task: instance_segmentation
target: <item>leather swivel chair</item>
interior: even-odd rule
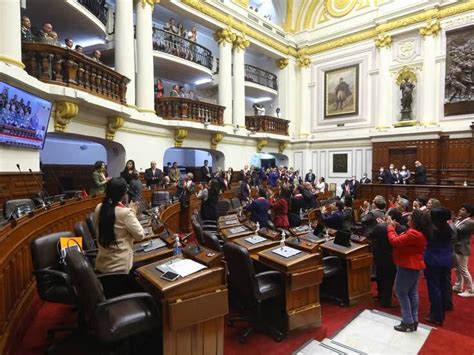
[[[218,217],[227,215],[228,213],[232,208],[230,200],[226,199],[220,199],[217,204],[216,206],[216,210],[217,214]]]
[[[94,212],[90,213],[86,216],[86,223],[89,230],[90,234],[95,241],[97,238],[97,234],[95,230],[94,219]]]
[[[17,219],[27,214],[35,209],[35,205],[33,200],[29,199],[15,199],[11,200],[6,200],[3,205],[3,210],[4,220],[8,220],[11,218]]]
[[[263,319],[263,301],[284,295],[284,289],[282,275],[279,271],[267,271],[256,274],[254,268],[251,258],[246,249],[234,243],[224,243],[223,250],[229,274],[228,279],[231,295],[243,303],[249,308],[256,305],[256,312],[251,312],[255,316],[243,317],[230,317],[228,323],[231,327],[235,321],[246,321],[250,323],[249,327],[245,329],[239,338],[239,343],[244,343],[249,335],[255,330],[263,330],[271,334],[276,341],[281,341],[284,337],[283,333]]]
[[[75,235],[70,232],[58,232],[51,234],[45,235],[31,241],[30,246],[34,273],[36,280],[37,291],[41,299],[48,302],[72,305],[76,303],[74,292],[69,276],[64,270],[64,266],[60,264],[60,258],[58,252],[58,243],[60,237],[74,237]],[[65,331],[72,331],[75,327],[63,325],[48,329],[47,335],[49,340],[53,339],[56,332]]]
[[[95,241],[90,233],[89,229],[85,221],[79,221],[74,226],[74,232],[76,236],[82,236],[83,240],[83,249],[92,265],[94,266],[96,257],[97,257],[98,249]]]
[[[216,234],[212,232],[208,231],[204,231],[203,234],[203,245],[208,248],[220,253],[222,253],[223,252],[222,247],[222,241],[220,241]]]
[[[345,300],[347,297],[347,275],[345,269],[344,260],[336,256],[327,256],[323,258],[323,269],[324,275],[320,290],[320,299],[334,302],[342,306],[346,304]]]
[[[202,245],[204,242],[203,231],[202,227],[197,220],[197,219],[196,215],[192,215],[191,218],[192,229],[193,229],[195,239],[199,242],[198,243]]]
[[[170,195],[168,191],[154,191],[151,196],[151,207],[156,207],[162,205],[166,205],[169,203],[170,199]]]
[[[232,205],[234,209],[238,209],[238,208],[242,207],[242,203],[241,203],[240,199],[235,197],[236,198],[232,198],[231,201]]]
[[[208,230],[213,231],[217,231],[217,222],[213,220],[203,220],[200,214],[196,209],[193,213],[197,221],[201,226],[204,231]]]
[[[86,333],[96,339],[103,345],[109,346],[125,343],[129,338],[157,327],[160,323],[156,307],[151,295],[144,292],[139,292],[124,294],[110,299],[106,299],[101,283],[98,278],[107,278],[111,274],[96,275],[91,265],[82,253],[72,250],[67,252],[66,259],[67,271],[73,284],[80,309],[83,316],[83,322]]]

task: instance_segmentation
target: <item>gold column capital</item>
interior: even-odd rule
[[[116,132],[121,128],[123,127],[125,121],[123,117],[119,116],[111,116],[108,118],[108,122],[106,134],[106,139],[109,140],[114,140]]]
[[[381,48],[387,47],[388,48],[392,45],[393,41],[393,39],[391,35],[388,35],[384,33],[380,33],[375,40],[375,43],[376,47]]]
[[[73,102],[67,101],[55,101],[54,118],[54,126],[55,132],[64,132],[68,124],[69,124],[73,117],[77,116],[79,109],[78,104]]]
[[[288,147],[288,142],[286,141],[281,141],[279,144],[279,152],[280,154],[284,152],[283,151]]]
[[[250,41],[242,34],[235,34],[235,38],[233,41],[233,48],[239,50],[245,50],[250,45]]]
[[[235,41],[236,37],[236,34],[232,31],[231,27],[225,27],[227,28],[220,29],[216,31],[215,30],[214,37],[215,41],[219,44],[223,43],[227,43],[231,44]]]
[[[218,143],[220,143],[222,140],[224,136],[224,134],[219,132],[215,132],[211,137],[211,145],[210,145],[212,150],[216,150]]]
[[[289,63],[289,59],[287,58],[281,58],[277,60],[276,63],[279,68],[282,69],[286,68],[286,65],[287,67]]]
[[[259,139],[257,142],[257,152],[261,152],[264,147],[268,145],[268,143],[267,139]]]
[[[311,60],[309,56],[305,54],[301,55],[300,54],[297,58],[297,63],[298,67],[303,68],[307,68],[310,66],[311,62]]]
[[[419,29],[421,35],[426,37],[427,36],[434,36],[434,37],[438,34],[441,29],[441,27],[440,23],[438,19],[431,19],[426,23],[427,24]]]
[[[174,139],[175,143],[175,147],[182,147],[183,142],[186,137],[188,136],[188,130],[184,128],[179,128],[175,130]]]
[[[160,0],[136,0],[138,5],[139,2],[144,9],[146,5],[150,5],[152,8],[153,9],[155,4],[161,3],[160,2]]]

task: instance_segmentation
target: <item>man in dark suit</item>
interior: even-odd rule
[[[162,171],[156,167],[156,161],[151,161],[150,165],[151,167],[145,170],[144,175],[144,177],[146,181],[147,187],[149,187],[153,188],[157,185],[159,185],[163,175]]]
[[[371,183],[371,178],[370,180],[367,176],[367,173],[364,173],[363,176],[360,181],[361,184],[367,184]]]
[[[314,173],[313,174],[312,169],[309,169],[309,171],[305,176],[305,182],[311,182],[309,183],[314,184],[315,179],[316,177]]]
[[[359,181],[357,181],[355,176],[352,176],[352,180],[350,180],[350,190],[352,198],[354,199],[357,197],[357,193],[359,185]]]
[[[426,169],[420,161],[415,161],[415,184],[422,184],[420,185],[426,184]]]
[[[204,164],[200,169],[201,174],[202,176],[202,180],[208,182],[211,180],[212,176],[212,167],[209,167],[208,164],[208,160],[206,160],[205,159]]]
[[[375,226],[378,224],[377,219],[379,218],[383,218],[385,214],[386,202],[384,197],[378,194],[373,200],[371,205],[365,200],[364,205],[365,211],[361,215],[361,223],[364,228],[364,235],[370,238],[370,235]]]
[[[375,226],[369,237],[371,241],[371,246],[374,257],[374,261],[378,294],[378,300],[382,307],[392,307],[392,291],[396,273],[396,268],[393,262],[392,247],[388,241],[387,224],[383,223]],[[398,209],[391,209],[386,213],[393,221],[400,222],[402,215]],[[405,227],[397,223],[396,230],[397,234],[400,234],[407,230]]]

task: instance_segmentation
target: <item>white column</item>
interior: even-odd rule
[[[298,125],[297,138],[304,139],[308,138],[311,133],[311,114],[310,110],[311,106],[311,91],[309,86],[311,77],[311,70],[309,65],[307,66],[300,66],[300,73],[299,84],[300,82],[299,104]]]
[[[282,119],[289,120],[289,133],[291,137],[295,131],[296,109],[297,95],[295,95],[297,89],[296,72],[296,61],[292,58],[287,58],[284,68],[280,61],[279,63],[280,69],[278,77],[278,106],[281,110],[280,116]]]
[[[20,0],[0,0],[0,61],[5,62],[18,67],[23,68],[21,50],[21,26],[20,22],[21,18],[20,7]]]
[[[436,74],[435,67],[436,69],[435,54],[435,36],[431,35],[424,36],[423,57],[422,82],[421,103],[421,111],[419,115],[421,123],[427,125],[436,125],[439,119],[435,116],[437,100],[435,100],[436,96],[435,76]]]
[[[116,71],[130,79],[130,82],[127,87],[127,104],[131,106],[135,106],[135,51],[134,34],[133,11],[133,1],[129,0],[116,0],[115,13],[115,32],[114,37],[115,59],[115,67]]]
[[[382,36],[380,42],[376,42],[376,44],[379,49],[379,62],[378,91],[377,100],[378,104],[377,108],[376,127],[378,129],[386,129],[391,127],[392,125],[392,81],[390,74],[391,48],[392,40],[390,36]]]
[[[233,100],[232,123],[234,126],[239,125],[239,127],[245,127],[245,64],[244,62],[245,50],[248,46],[248,42],[241,36],[239,34],[234,42],[233,57],[233,86],[232,84]]]
[[[154,112],[154,74],[153,51],[152,28],[152,18],[153,6],[150,2],[138,1],[136,7],[136,29],[137,51],[137,81],[136,85],[137,91],[137,95],[136,100],[139,110],[146,112]]]
[[[229,29],[222,29],[215,32],[215,39],[219,44],[219,77],[218,100],[218,104],[225,107],[224,116],[224,125],[232,125],[233,109],[232,98],[233,100],[232,91],[232,50],[233,34]]]

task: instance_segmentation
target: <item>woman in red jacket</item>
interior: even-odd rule
[[[278,197],[275,201],[271,200],[271,207],[273,211],[273,221],[276,228],[289,229],[288,210],[288,205],[290,197],[290,189],[283,187],[281,187],[280,192]]]
[[[418,294],[418,281],[420,273],[425,267],[423,256],[427,243],[427,239],[431,234],[432,225],[429,214],[418,210],[414,210],[408,221],[408,230],[404,233],[398,235],[395,230],[395,222],[389,217],[387,217],[388,226],[387,231],[389,241],[393,248],[393,255],[394,263],[397,267],[397,273],[395,281],[395,291],[401,307],[402,321],[400,325],[394,326],[395,330],[403,332],[411,332],[417,330],[419,301]]]

